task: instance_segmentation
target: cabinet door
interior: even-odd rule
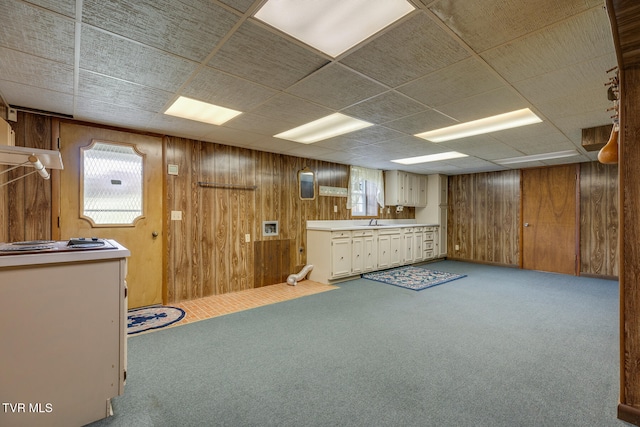
[[[424,233],[421,231],[419,231],[414,233],[414,262],[418,262],[424,260]]]
[[[402,173],[403,177],[403,201],[405,206],[415,206],[414,194],[415,180],[415,175],[408,173]]]
[[[402,239],[401,234],[394,234],[390,236],[390,266],[397,266],[401,265],[402,261],[402,250],[401,252]]]
[[[363,238],[364,245],[363,243],[364,250],[363,252],[364,256],[363,271],[374,271],[377,267],[377,256],[376,239],[372,236],[368,236]]]
[[[405,233],[403,236],[404,243],[403,264],[409,264],[413,262],[414,255],[413,251],[414,245],[414,238],[413,233]]]
[[[353,238],[351,244],[352,244],[351,253],[351,272],[357,274],[363,272],[365,255],[364,254],[365,251],[364,246],[364,237]]]
[[[346,276],[351,274],[351,239],[345,238],[347,239],[333,239],[331,245],[332,277]]]
[[[416,202],[415,207],[423,207],[427,206],[427,194],[428,180],[428,176],[424,175],[417,175],[417,187]]]
[[[380,235],[378,238],[378,268],[380,269],[389,268],[391,265],[391,240],[389,235]]]

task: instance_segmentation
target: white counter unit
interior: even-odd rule
[[[435,259],[434,238],[437,233],[438,226],[431,224],[416,224],[410,221],[398,222],[382,221],[377,225],[370,225],[357,221],[307,221],[307,263],[315,266],[308,278],[321,283],[333,283],[351,278],[365,272],[379,270]]]
[[[60,243],[53,249],[35,253],[3,253],[0,258],[0,394],[4,406],[0,410],[0,426],[81,426],[106,417],[111,413],[110,399],[123,393],[126,373],[126,259],[131,252],[114,241],[108,239],[109,248],[68,250]]]

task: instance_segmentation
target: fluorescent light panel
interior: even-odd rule
[[[404,0],[334,0],[312,1],[290,0],[268,0],[254,16],[258,19],[303,42],[329,55],[334,58],[376,33],[415,9],[413,5]]]
[[[408,165],[423,163],[438,161],[453,159],[457,158],[468,157],[468,155],[459,152],[451,151],[452,152],[447,152],[428,155],[421,156],[402,159],[392,160],[390,161],[397,163]]]
[[[186,119],[217,125],[221,125],[242,113],[241,112],[227,108],[189,98],[181,96],[165,111],[165,114]]]
[[[554,159],[576,156],[580,154],[575,150],[566,150],[564,151],[554,152],[510,158],[501,159],[497,160],[493,160],[494,163],[502,165],[506,165],[510,164],[531,162],[538,161]]]
[[[317,120],[273,136],[277,138],[285,139],[300,143],[309,144],[351,132],[374,125],[372,123],[352,118],[348,116],[338,113],[333,114]]]
[[[523,109],[481,119],[477,120],[417,134],[415,136],[434,142],[441,142],[508,129],[542,122],[542,120],[529,109]]]

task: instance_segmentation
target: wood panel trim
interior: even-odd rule
[[[640,426],[640,409],[634,407],[623,403],[619,403],[617,410],[617,416],[619,419],[632,424]]]
[[[61,190],[60,185],[60,170],[55,169],[50,171],[51,175],[51,189],[52,193],[51,198],[51,240],[61,240],[60,219],[60,208],[61,204],[60,197]],[[60,120],[57,118],[52,118],[51,129],[51,143],[50,148],[53,150],[59,150],[59,145],[58,145],[60,134]],[[63,161],[63,168],[64,166],[64,159]]]

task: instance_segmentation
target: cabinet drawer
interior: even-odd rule
[[[403,229],[403,233],[407,234],[411,234],[414,233],[414,228],[410,227],[404,227]]]
[[[423,247],[425,251],[426,250],[432,250],[434,248],[434,244],[433,241],[428,241],[426,242],[425,242]]]
[[[424,237],[425,241],[433,241],[434,239],[434,233],[432,232],[426,232]]]
[[[331,238],[334,239],[347,238],[351,237],[351,232],[349,231],[332,231],[331,234]]]
[[[398,228],[382,228],[378,230],[378,234],[381,235],[400,234],[400,229]]]
[[[351,236],[355,238],[356,237],[362,237],[373,236],[373,230],[355,230],[351,232]]]
[[[433,258],[434,254],[432,250],[428,250],[426,251],[425,252],[425,259],[428,259]]]

